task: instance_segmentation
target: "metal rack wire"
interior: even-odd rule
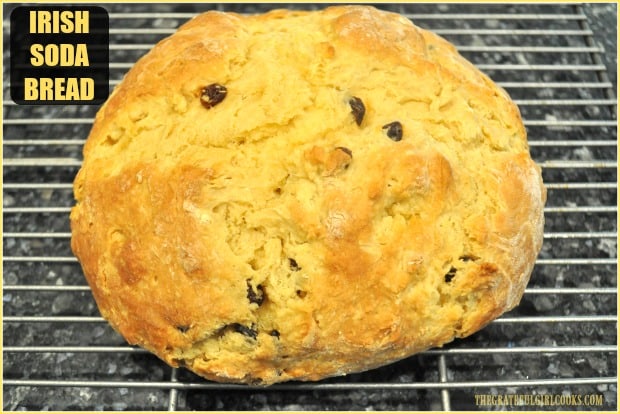
[[[71,181],[81,162],[81,149],[97,108],[85,106],[48,107],[16,106],[9,98],[6,72],[4,77],[3,174],[3,367],[4,409],[53,410],[147,409],[152,410],[234,409],[384,409],[397,410],[546,409],[550,407],[512,407],[476,405],[475,394],[597,395],[599,404],[572,408],[616,410],[617,368],[617,249],[617,109],[614,89],[601,58],[604,52],[595,42],[585,14],[580,5],[383,5],[378,6],[397,11],[452,41],[462,53],[509,92],[521,109],[530,139],[532,155],[541,164],[549,195],[544,246],[521,306],[473,336],[377,370],[315,383],[288,383],[266,389],[209,383],[183,370],[169,368],[143,350],[128,346],[101,319],[69,246],[68,214],[73,203]],[[106,4],[111,16],[111,83],[114,87],[137,58],[199,11],[214,8],[253,12],[259,5],[124,5]],[[5,23],[5,52],[8,27]],[[8,20],[9,5],[3,13]]]

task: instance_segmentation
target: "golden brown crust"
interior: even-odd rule
[[[268,384],[289,380],[311,380],[368,369],[471,334],[519,303],[542,243],[545,192],[539,168],[531,160],[519,111],[507,94],[456,53],[453,46],[398,15],[360,6],[337,6],[318,12],[274,11],[257,17],[211,12],[195,17],[138,61],[99,112],[84,150],[84,163],[74,183],[77,204],[71,212],[72,248],[80,261],[102,315],[131,343],[143,346],[173,366],[184,365],[206,378],[220,381]],[[200,102],[205,86],[217,84],[226,87],[226,97],[208,109]],[[400,122],[403,137],[388,131],[389,123]]]

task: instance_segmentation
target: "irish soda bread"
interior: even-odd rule
[[[290,380],[313,380],[372,368],[471,334],[519,303],[542,243],[545,194],[540,169],[532,162],[520,114],[505,92],[458,55],[453,46],[398,15],[360,6],[337,6],[314,12],[275,11],[250,17],[213,11],[197,16],[139,60],[98,113],[84,150],[84,163],[73,185],[77,202],[71,214],[72,243],[103,317],[131,343],[146,348],[173,366],[182,366],[215,381],[266,384]]]

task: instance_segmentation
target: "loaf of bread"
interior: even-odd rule
[[[543,239],[543,208],[546,196],[539,167],[532,161],[519,111],[506,93],[465,59],[447,41],[414,25],[405,17],[366,6],[337,6],[309,12],[278,10],[259,15],[208,12],[195,17],[137,61],[99,111],[84,149],[84,161],[74,183],[76,204],[71,213],[72,245],[103,317],[132,344],[142,346],[173,366],[183,366],[210,380],[265,385],[288,380],[313,380],[370,369],[474,333],[520,302]]]

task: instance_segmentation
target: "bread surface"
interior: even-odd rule
[[[338,6],[312,12],[277,10],[259,16],[209,12],[196,16],[138,60],[99,111],[84,149],[84,162],[74,182],[76,204],[71,213],[72,244],[103,317],[131,343],[148,349],[172,366],[183,366],[212,381],[265,384],[291,380],[314,380],[373,368],[471,334],[519,303],[542,243],[545,194],[540,169],[530,158],[526,134],[518,109],[505,92],[458,54],[452,45],[401,16],[365,6]]]

